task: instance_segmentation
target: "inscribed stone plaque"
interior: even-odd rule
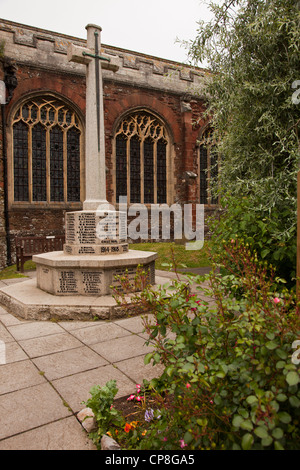
[[[93,212],[81,212],[83,213],[79,213],[78,222],[78,231],[77,229],[79,245],[80,244],[95,244],[96,242],[96,220],[95,213]]]
[[[83,273],[82,271],[82,279],[84,291],[87,294],[101,294],[102,286],[103,271],[91,272],[84,271]]]
[[[73,213],[69,213],[71,214],[67,214],[66,221],[66,239],[67,243],[70,243],[75,242],[75,217]]]
[[[60,272],[59,281],[59,293],[78,293],[78,289],[76,276],[75,275],[75,271],[69,270],[67,271],[62,271]]]

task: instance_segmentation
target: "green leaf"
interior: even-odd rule
[[[187,431],[184,435],[184,441],[187,445],[188,444],[193,440],[193,437],[191,433]]]
[[[277,450],[284,450],[284,448],[281,444],[280,442],[276,441],[275,441],[274,445],[274,449]]]
[[[144,363],[145,365],[149,364],[153,356],[153,353],[149,353],[145,355],[144,359]]]
[[[248,433],[243,436],[241,445],[243,450],[250,450],[254,442],[254,440],[253,436],[249,433]]]
[[[262,426],[257,427],[254,431],[254,432],[259,438],[264,439],[268,437],[268,433],[266,428]]]
[[[287,383],[291,386],[293,385],[297,385],[299,381],[299,376],[297,372],[293,371],[292,371],[287,374],[286,379]]]
[[[251,395],[247,397],[246,402],[250,405],[251,405],[257,402],[258,400],[256,396],[252,395]]]
[[[284,393],[279,393],[276,398],[278,401],[283,402],[287,400],[287,395],[283,394]]]
[[[276,439],[278,440],[282,438],[283,436],[283,432],[281,428],[275,428],[272,432],[272,436]]]
[[[168,366],[165,370],[166,373],[170,378],[174,370],[174,366]]]
[[[283,349],[278,349],[277,348],[276,353],[280,358],[281,359],[285,359],[289,356],[288,355]]]
[[[220,371],[216,373],[216,376],[219,378],[224,378],[226,374],[224,372]]]
[[[270,341],[265,344],[266,348],[270,350],[275,350],[273,349],[277,348],[278,344],[273,341]]]
[[[269,340],[273,340],[275,338],[275,334],[272,332],[268,332],[267,331],[266,336]]]
[[[297,397],[293,396],[291,396],[290,398],[289,396],[289,401],[292,407],[299,408],[300,406],[300,401]]]
[[[253,429],[253,425],[251,421],[249,420],[243,420],[243,421],[240,425],[241,428],[245,430],[250,431]]]
[[[160,362],[160,355],[159,353],[155,353],[153,358],[154,362],[155,364],[156,362],[156,364]]]
[[[279,420],[283,423],[286,424],[290,423],[291,419],[290,413],[289,415],[287,412],[279,412],[278,415]]]
[[[270,253],[270,250],[269,249],[265,249],[261,251],[261,257],[264,258]]]
[[[261,442],[262,446],[266,447],[272,444],[273,440],[274,439],[270,436],[266,436],[268,437],[262,439]]]
[[[238,415],[235,415],[232,421],[232,425],[235,427],[239,428],[242,422],[244,421],[242,417]]]
[[[220,405],[222,404],[222,400],[221,397],[216,396],[214,399],[214,403],[219,406]]]
[[[205,418],[201,418],[200,420],[200,418],[196,420],[197,424],[202,427],[202,426],[206,426],[208,424],[208,420]]]

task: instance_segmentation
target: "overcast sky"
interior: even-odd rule
[[[86,35],[85,26],[89,23],[97,24],[102,27],[101,41],[105,44],[140,52],[162,58],[185,63],[187,59],[187,53],[184,47],[176,42],[176,38],[183,40],[190,40],[195,38],[197,30],[197,21],[201,19],[207,20],[209,13],[202,0],[65,0],[53,0],[46,2],[39,0],[0,0],[0,18],[85,39]]]

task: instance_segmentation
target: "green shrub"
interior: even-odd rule
[[[300,337],[299,309],[295,308],[295,298],[286,291],[279,294],[274,291],[274,277],[265,277],[265,266],[258,262],[246,246],[235,243],[231,254],[237,263],[242,259],[250,268],[244,272],[243,293],[238,301],[233,298],[234,293],[229,291],[230,282],[214,272],[207,277],[210,281],[210,290],[215,300],[215,307],[209,307],[209,303],[197,300],[197,296],[187,294],[187,285],[176,281],[171,294],[166,285],[156,292],[149,290],[141,295],[141,300],[155,316],[154,323],[146,319],[145,327],[150,336],[149,342],[155,343],[156,350],[146,356],[145,361],[162,362],[165,367],[162,377],[151,381],[149,385],[164,397],[165,406],[160,408],[161,416],[148,428],[147,437],[138,444],[141,449],[299,449],[300,443],[299,421],[300,411],[299,371],[296,364],[292,361],[294,341]],[[203,279],[198,277],[199,288]]]
[[[91,397],[84,404],[92,410],[94,414],[97,425],[97,429],[90,433],[90,437],[93,441],[97,448],[101,448],[101,437],[108,432],[112,427],[117,428],[123,426],[124,419],[120,412],[114,408],[113,403],[116,394],[118,390],[115,380],[109,380],[104,387],[96,386],[92,387],[90,391]]]
[[[106,412],[99,408],[98,388],[93,391],[93,400],[87,403],[97,414],[100,432],[110,432],[114,438],[121,439],[122,447],[128,449],[172,450],[181,449],[251,450],[262,449],[300,449],[300,401],[299,350],[294,351],[300,338],[300,312],[294,294],[287,289],[277,290],[276,278],[272,268],[257,260],[257,256],[246,244],[235,242],[231,244],[223,264],[229,271],[236,264],[242,276],[230,275],[223,277],[214,270],[206,277],[187,277],[185,282],[177,280],[158,288],[148,286],[140,293],[135,295],[134,302],[149,315],[143,316],[145,330],[154,349],[145,356],[145,363],[160,363],[165,366],[161,376],[148,382],[144,380],[144,391],[137,389],[143,412],[136,421],[127,424],[111,415],[112,394],[108,393]],[[190,281],[215,301],[200,300],[198,294],[190,294]],[[209,287],[203,288],[203,280],[209,281]]]
[[[274,267],[278,276],[286,280],[290,288],[295,285],[296,269],[296,225],[291,223],[290,226],[285,220],[290,214],[290,210],[283,207],[279,210],[275,207],[268,211],[258,207],[253,207],[252,199],[244,197],[240,198],[227,196],[222,199],[222,213],[219,219],[211,218],[209,223],[212,234],[212,241],[211,245],[214,250],[214,255],[222,259],[223,255],[224,245],[229,245],[232,239],[238,239],[248,243],[252,250],[256,252],[259,260],[263,260]],[[283,225],[290,228],[283,231]]]

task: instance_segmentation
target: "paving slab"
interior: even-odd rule
[[[61,398],[49,383],[45,383],[30,387],[0,396],[0,412],[1,416],[0,439],[12,436],[71,415],[70,411],[63,403]]]
[[[105,323],[101,322],[100,324],[94,324],[90,327],[85,327],[80,329],[76,329],[72,331],[72,335],[79,340],[86,344],[90,345],[98,343],[104,341],[112,340],[119,337],[124,336],[130,333],[114,323]]]
[[[49,322],[38,322],[34,321],[34,322],[20,323],[22,324],[8,326],[7,328],[11,335],[17,340],[24,340],[28,339],[41,337],[57,333],[62,333],[64,332],[58,324]]]
[[[109,362],[86,346],[83,346],[78,348],[52,354],[33,359],[33,363],[42,371],[44,372],[46,378],[52,381],[52,380],[68,376],[84,371],[97,368],[107,364]]]
[[[74,416],[71,416],[39,427],[0,441],[0,450],[83,450],[96,450],[96,448],[83,429],[81,425]]]
[[[63,396],[66,401],[75,414],[86,406],[81,403],[91,397],[89,392],[92,387],[97,385],[104,386],[108,380],[116,380],[117,382],[118,391],[116,398],[129,395],[135,391],[135,383],[130,377],[124,374],[113,365],[109,364],[92,370],[83,372],[67,377],[51,381],[53,386],[61,396]]]
[[[82,346],[81,342],[72,336],[66,333],[61,333],[24,340],[18,342],[30,358],[34,358],[67,350],[76,348]]]
[[[144,339],[134,334],[123,336],[123,337],[114,339],[114,341],[106,341],[92,345],[92,349],[102,356],[104,358],[114,363],[127,359],[131,358],[133,354],[136,356],[143,356],[149,352],[153,351],[153,347],[145,346],[145,339]]]
[[[25,360],[29,358],[28,357],[24,351],[19,345],[17,342],[13,341],[5,344],[5,364],[7,364]],[[2,374],[1,377],[2,379]]]
[[[0,322],[0,340],[4,342],[5,343],[7,343],[11,341],[14,341],[14,337],[10,334],[7,328]]]
[[[2,313],[0,312],[1,321],[3,325],[7,327],[10,326],[24,324],[25,321],[26,323],[26,320],[21,320],[15,317],[14,315],[7,313],[7,311],[4,312],[6,313]]]
[[[116,319],[115,324],[120,326],[126,330],[127,330],[134,333],[141,333],[144,331],[144,327],[142,315],[138,317],[134,317],[125,319],[117,320]],[[147,317],[149,321],[153,320],[153,315],[147,314],[143,317]]]
[[[129,375],[135,384],[142,383],[144,379],[150,380],[153,378],[160,376],[164,369],[162,365],[158,364],[153,367],[152,363],[145,365],[144,362],[144,356],[139,356],[137,357],[133,357],[117,363],[116,365],[121,372],[125,375]]]
[[[38,384],[45,383],[44,376],[40,375],[38,370],[30,360],[26,360],[17,362],[1,365],[0,370],[1,377],[0,384],[0,395],[6,394],[9,392],[20,390]]]

